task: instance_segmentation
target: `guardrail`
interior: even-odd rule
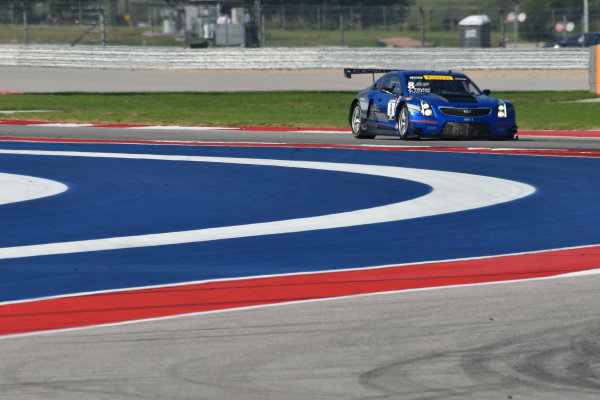
[[[0,66],[33,67],[50,67],[171,70],[234,69],[252,70],[285,69],[299,70],[304,69],[377,68],[410,69],[583,69],[589,69],[590,52],[588,48],[520,48],[488,49],[444,48],[356,48],[334,47],[312,48],[224,48],[190,49],[155,47],[119,47],[83,46],[77,47],[50,45],[0,45]]]

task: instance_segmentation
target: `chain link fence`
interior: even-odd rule
[[[5,0],[0,3],[0,44],[64,44],[203,47],[222,46],[272,47],[333,46],[364,47],[420,47],[429,46],[448,47],[471,46],[465,36],[483,34],[483,42],[474,44],[478,47],[535,46],[560,44],[589,45],[600,38],[591,36],[589,42],[580,43],[573,37],[583,31],[583,11],[578,8],[546,8],[523,14],[523,10],[479,7],[476,0],[473,6],[450,7],[388,6],[353,7],[335,7],[291,5],[258,7],[254,1],[226,2],[204,2],[165,0],[55,0],[51,1],[19,0]],[[600,9],[590,9],[588,19],[589,31],[600,31]],[[473,15],[486,16],[487,22],[478,27],[460,25],[462,20]],[[218,22],[226,15],[225,24]]]
[[[572,36],[579,34],[583,31],[583,11],[578,8],[546,8],[527,13],[517,8],[500,9],[496,7],[488,8],[475,6],[469,7],[400,7],[386,6],[325,8],[320,6],[290,6],[262,7],[265,18],[264,28],[268,45],[287,45],[293,41],[294,34],[303,39],[302,42],[320,45],[319,40],[329,40],[328,45],[367,46],[437,46],[456,47],[461,45],[461,22],[471,15],[486,16],[489,21],[490,38],[489,47],[502,47],[521,44],[531,46],[539,46],[551,41],[562,43]],[[600,9],[591,9],[588,14],[588,31],[600,31]]]

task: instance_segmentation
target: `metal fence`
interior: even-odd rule
[[[488,17],[491,36],[490,47],[501,47],[525,42],[529,44],[540,45],[548,41],[565,39],[583,31],[583,10],[579,8],[546,8],[531,10],[524,10],[517,7],[506,8],[473,6],[425,7],[414,6],[406,7],[382,6],[358,7],[342,7],[302,6],[287,5],[276,7],[263,7],[264,24],[267,40],[271,37],[276,44],[281,41],[281,36],[285,37],[297,32],[309,32],[340,31],[339,42],[330,44],[352,45],[354,41],[363,46],[361,39],[354,36],[355,31],[358,35],[373,32],[383,38],[404,37],[414,39],[406,42],[415,45],[460,46],[461,21],[472,15],[484,15]],[[588,31],[600,31],[600,8],[588,10],[586,21]],[[380,41],[379,45],[394,44],[393,40],[388,42]]]
[[[424,46],[459,47],[465,32],[459,22],[472,15],[486,15],[489,20],[489,42],[482,47],[498,47],[524,45],[541,45],[552,39],[563,40],[584,30],[583,10],[579,8],[551,8],[531,10],[514,8],[502,9],[488,6],[496,2],[474,0],[472,6],[427,7],[411,6],[330,7],[289,5],[256,7],[256,2],[248,1],[226,6],[223,10],[228,16],[230,24],[242,26],[246,39],[243,43],[220,43],[251,47],[308,46],[333,46],[364,47],[387,46],[414,47]],[[152,0],[59,0],[50,2],[30,0],[3,0],[0,4],[0,44],[82,44],[172,46],[210,46],[219,45],[217,40],[219,11],[215,2],[207,2]],[[589,31],[600,31],[600,9],[590,9],[586,19]]]

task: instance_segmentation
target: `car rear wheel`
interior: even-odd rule
[[[398,132],[400,139],[406,139],[408,135],[409,120],[409,116],[408,109],[406,105],[402,105],[398,115]]]
[[[356,103],[352,110],[351,118],[350,122],[353,136],[360,139],[371,139],[375,137],[375,135],[369,134],[362,132],[362,126],[363,122],[361,114],[361,109],[360,104]]]

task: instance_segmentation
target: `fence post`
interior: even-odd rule
[[[254,12],[254,17],[253,19],[258,26],[259,31],[260,33],[261,26],[260,28],[261,16],[261,12],[262,14],[260,0],[255,0],[253,12]]]
[[[583,6],[582,27],[582,33],[584,34],[589,32],[589,7],[588,0],[584,0],[583,2]]]
[[[515,5],[515,9],[514,14],[515,12],[514,27],[514,33],[513,31],[514,39],[514,47],[517,47],[518,41],[518,22],[519,6],[517,5]]]
[[[424,27],[425,23],[424,12],[423,8],[419,5],[419,15],[420,27],[420,31],[421,47],[425,47],[425,31]]]
[[[100,0],[99,9],[99,15],[101,31],[101,42],[103,47],[106,46],[107,42],[106,35],[106,25],[104,11],[104,1]]]
[[[505,29],[505,13],[503,7],[499,9],[500,20],[501,40],[500,47],[504,48],[505,46],[506,48]]]
[[[262,47],[266,47],[266,31],[265,18],[265,14],[261,15],[261,29],[260,31],[262,43]]]
[[[343,21],[343,17],[342,10],[340,7],[339,12],[339,16],[340,32],[341,46],[344,46],[344,36]]]
[[[21,2],[23,10],[23,15],[24,35],[24,43],[27,47],[28,43],[28,27],[27,12],[25,2],[24,0]]]

